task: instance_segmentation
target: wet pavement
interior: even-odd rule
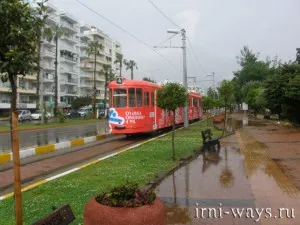
[[[229,131],[234,131],[236,133],[221,140],[221,147],[220,151],[206,151],[196,159],[187,165],[181,168],[168,177],[157,187],[156,191],[158,195],[166,204],[168,211],[168,224],[201,224],[214,225],[218,224],[227,225],[243,224],[248,225],[254,224],[269,225],[299,225],[300,199],[300,193],[299,191],[268,154],[266,146],[253,137],[253,132],[257,137],[264,138],[259,133],[254,131],[253,127],[264,127],[265,125],[254,120],[251,120],[240,114],[238,120],[233,119],[229,124]]]
[[[107,130],[108,126],[106,121],[99,121],[101,122],[93,123],[60,127],[41,129],[40,130],[22,131],[19,132],[20,148],[22,149],[34,147],[42,145],[53,144],[74,139],[79,138],[97,135],[98,134],[104,134]],[[10,133],[0,133],[0,153],[9,152],[11,148],[10,137]]]

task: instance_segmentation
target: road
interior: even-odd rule
[[[65,141],[77,138],[82,137],[92,136],[98,134],[104,134],[108,127],[107,121],[99,121],[101,122],[85,124],[65,126],[61,127],[40,129],[41,130],[23,131],[19,131],[20,147],[22,149],[29,148],[38,146],[43,145],[56,143]],[[10,151],[11,147],[11,139],[9,133],[0,133],[0,153]]]

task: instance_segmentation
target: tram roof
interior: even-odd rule
[[[116,81],[112,81],[109,85],[110,89],[112,87],[119,87],[121,88],[127,86],[125,87],[132,86],[145,87],[149,87],[160,88],[161,86],[157,84],[151,82],[145,81],[135,80],[131,80],[124,78],[123,79],[123,84],[121,85],[116,84]]]
[[[116,81],[114,81],[110,82],[109,87],[110,88],[118,88],[116,87],[123,88],[132,86],[137,87],[148,87],[161,88],[161,85],[156,84],[156,83],[140,80],[132,80],[125,78],[123,78],[123,83],[122,85],[116,84]],[[189,95],[197,97],[202,97],[201,94],[193,92],[189,92]]]

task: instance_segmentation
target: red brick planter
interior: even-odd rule
[[[95,199],[95,197],[91,198],[86,205],[84,213],[84,225],[167,225],[167,213],[165,207],[159,198],[156,199],[153,205],[147,205],[139,207],[134,208],[116,207],[112,207],[100,204]]]

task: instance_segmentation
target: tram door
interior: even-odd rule
[[[153,127],[154,114],[153,107],[151,105],[151,93],[150,89],[146,88],[144,89],[143,90],[143,100],[145,116],[145,127],[148,131],[152,131]]]

